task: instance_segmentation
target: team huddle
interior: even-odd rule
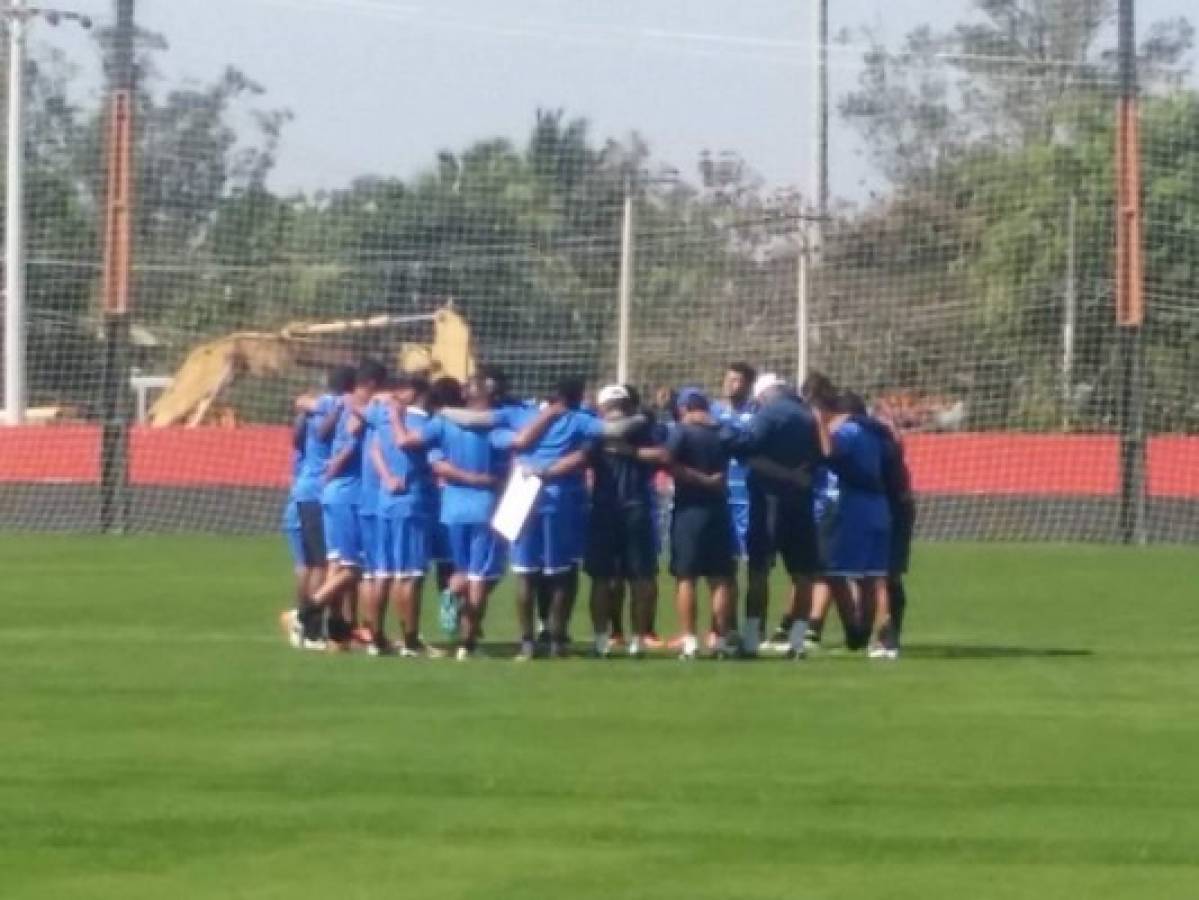
[[[586,405],[584,379],[566,378],[538,403],[512,399],[501,371],[488,369],[461,382],[404,373],[391,378],[381,364],[371,361],[330,373],[326,394],[296,400],[293,480],[283,521],[296,569],[296,606],[281,617],[292,646],[315,650],[365,648],[370,655],[443,656],[421,636],[424,581],[432,570],[440,591],[439,622],[460,661],[479,656],[489,598],[508,570],[515,577],[519,660],[568,655],[580,568],[590,576],[591,654],[605,658],[623,650],[635,658],[667,645],[688,661],[707,651],[720,658],[756,657],[764,645],[796,660],[820,645],[827,613],[837,609],[849,650],[865,650],[871,659],[897,659],[906,601],[904,588],[915,510],[901,441],[885,415],[815,372],[795,391],[780,378],[738,362],[728,367],[717,402],[699,388],[662,389],[652,410],[629,385],[607,385]],[[516,470],[540,484],[531,509],[511,544],[493,528],[493,517],[511,475]],[[666,642],[656,634],[659,562],[666,544],[681,634]],[[791,583],[780,625],[765,641],[771,572],[780,559]],[[701,640],[698,596],[701,584],[707,585],[711,612]],[[387,636],[388,608],[394,612],[398,641]],[[743,596],[737,578],[743,562],[746,574]]]

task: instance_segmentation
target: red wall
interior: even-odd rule
[[[1118,440],[1110,435],[1007,434],[920,434],[907,437],[907,448],[917,490],[923,493],[964,494],[1111,496],[1118,491]],[[138,485],[193,486],[286,487],[290,470],[290,431],[285,427],[261,427],[232,429],[134,429],[131,441],[131,479]],[[99,427],[71,425],[0,429],[0,483],[95,483],[99,480]],[[1149,491],[1152,496],[1199,499],[1199,437],[1164,436],[1151,439],[1148,450]]]

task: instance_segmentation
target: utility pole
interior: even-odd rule
[[[1067,267],[1065,289],[1062,334],[1062,389],[1063,429],[1070,429],[1073,398],[1073,374],[1075,354],[1077,307],[1077,196],[1072,194],[1069,201],[1067,213]]]
[[[1147,539],[1145,527],[1145,485],[1146,457],[1144,411],[1144,353],[1142,333],[1145,313],[1138,96],[1135,44],[1134,0],[1118,0],[1118,47],[1120,94],[1117,107],[1116,200],[1117,243],[1116,286],[1116,310],[1121,363],[1120,432],[1120,488],[1119,531],[1122,542],[1142,545]]]
[[[25,261],[24,220],[24,80],[26,20],[29,14],[23,0],[15,0],[4,12],[9,34],[9,58],[7,140],[5,276],[5,422],[12,427],[24,423],[27,403],[26,370]]]
[[[129,469],[130,373],[129,345],[130,275],[132,256],[133,175],[133,97],[135,85],[134,56],[134,0],[116,0],[116,21],[113,33],[107,143],[107,183],[103,295],[102,299],[105,343],[102,379],[102,429],[100,469],[100,529],[105,532],[123,533],[129,529],[128,473]]]
[[[797,272],[797,388],[806,377],[809,369],[810,331],[810,316],[813,274],[820,264],[823,247],[823,223],[828,217],[829,193],[828,132],[829,116],[828,40],[829,34],[828,0],[811,0],[814,29],[814,66],[811,158],[809,164],[809,187],[806,199],[814,208],[812,216],[801,225]]]
[[[629,384],[630,371],[631,313],[634,267],[635,201],[635,177],[631,174],[626,178],[623,211],[619,288],[617,370],[616,379],[619,384]]]

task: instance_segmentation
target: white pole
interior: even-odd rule
[[[806,199],[815,220],[807,222],[801,229],[798,267],[797,334],[798,342],[797,367],[797,388],[806,377],[809,370],[811,285],[813,270],[820,263],[823,241],[823,222],[828,212],[828,107],[829,91],[828,68],[828,0],[812,0],[812,22],[815,34],[812,115],[811,158],[809,162],[809,188]]]
[[[1063,422],[1065,429],[1070,427],[1073,386],[1072,387],[1075,352],[1077,293],[1076,252],[1076,237],[1077,199],[1076,195],[1071,195],[1068,208],[1067,233],[1068,237],[1067,254],[1067,265],[1062,336],[1062,380]]]
[[[5,418],[8,425],[19,425],[24,421],[26,409],[26,380],[25,357],[26,332],[25,313],[25,294],[24,199],[24,112],[25,0],[13,0],[8,18],[10,66],[8,88],[8,121],[6,201],[5,309]]]
[[[634,259],[634,218],[635,214],[633,189],[631,181],[626,188],[623,218],[619,291],[617,381],[622,384],[629,383],[630,347],[631,336],[630,331]]]
[[[798,244],[797,327],[797,365],[795,386],[797,390],[801,387],[808,374],[809,320],[808,304],[809,278],[808,251],[806,238],[801,231]]]

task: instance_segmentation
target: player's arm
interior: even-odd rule
[[[460,468],[448,461],[442,460],[432,464],[433,471],[439,477],[451,483],[472,487],[490,488],[498,484],[497,480],[492,474],[474,472]]]
[[[329,441],[333,435],[343,410],[343,401],[337,400],[333,404],[329,411],[317,426],[317,436],[320,441],[325,442]],[[318,411],[314,406],[314,412]]]
[[[811,486],[811,472],[808,465],[792,468],[780,464],[761,456],[754,456],[745,461],[750,470],[774,480],[805,488]]]
[[[566,412],[566,407],[559,403],[552,403],[545,406],[536,417],[513,435],[511,443],[511,449],[516,452],[527,451],[538,442],[553,423]]]
[[[393,409],[392,421],[393,425],[392,432],[393,441],[398,448],[406,450],[416,450],[423,449],[426,444],[423,433],[416,430],[408,429],[406,423],[406,409],[397,405]]]
[[[293,448],[303,453],[306,441],[307,423],[308,413],[301,411],[296,417],[293,423],[292,442]]]
[[[394,475],[388,467],[379,442],[375,440],[372,444],[369,463],[374,466],[384,488],[388,493],[395,494],[402,493],[406,488],[405,480]]]
[[[727,490],[727,477],[725,472],[708,473],[686,466],[675,464],[670,467],[672,477],[677,481],[691,484],[713,492],[723,492]]]
[[[605,452],[616,455],[629,457],[645,464],[664,468],[669,466],[671,461],[670,455],[666,448],[660,445],[642,446],[634,446],[623,440],[605,441],[603,448]]]
[[[486,430],[497,426],[495,411],[483,410],[476,410],[458,407],[445,407],[439,410],[439,415],[458,426],[463,428],[475,430]]]
[[[552,481],[566,477],[587,467],[588,461],[588,450],[584,448],[575,451],[564,456],[536,474],[540,476],[543,481]]]

